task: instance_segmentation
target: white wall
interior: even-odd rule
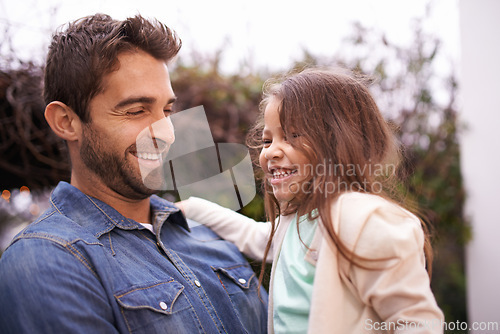
[[[469,326],[474,322],[495,321],[500,325],[500,118],[500,0],[460,0],[461,58],[461,77],[462,119],[468,128],[462,138],[461,159],[463,174],[468,198],[466,206],[466,213],[470,218],[473,229],[473,239],[466,251],[467,292],[468,302]]]

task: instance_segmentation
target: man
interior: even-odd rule
[[[17,236],[0,260],[0,333],[258,333],[266,331],[266,292],[258,293],[258,282],[247,262],[232,244],[222,240],[204,226],[189,227],[182,213],[172,204],[158,197],[142,183],[140,167],[155,169],[174,138],[170,115],[175,98],[169,78],[168,63],[180,50],[181,42],[170,29],[155,20],[150,21],[138,16],[119,22],[106,15],[99,14],[75,21],[54,35],[47,59],[45,78],[44,97],[47,103],[45,116],[53,131],[67,142],[72,165],[71,184],[61,182],[52,193],[50,200],[51,207],[35,222]],[[139,145],[139,138],[146,128],[154,145]]]

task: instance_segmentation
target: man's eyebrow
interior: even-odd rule
[[[152,104],[156,102],[156,99],[152,97],[130,97],[132,98],[128,98],[121,101],[116,105],[115,104],[115,109],[123,108],[137,103]],[[173,97],[167,101],[167,104],[172,104],[178,99],[175,97]]]

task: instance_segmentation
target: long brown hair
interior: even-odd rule
[[[345,245],[334,230],[331,218],[331,204],[344,192],[355,191],[379,195],[408,208],[400,191],[402,185],[397,177],[401,159],[400,149],[392,130],[381,114],[368,88],[369,80],[343,69],[327,69],[311,68],[284,77],[267,81],[264,90],[264,98],[261,104],[261,117],[249,134],[248,143],[251,148],[260,149],[263,124],[263,114],[268,101],[273,98],[281,102],[279,110],[281,127],[285,133],[297,133],[301,136],[288,136],[290,144],[300,151],[309,159],[311,166],[309,178],[301,188],[301,192],[296,194],[295,200],[285,208],[281,207],[274,196],[270,186],[264,179],[263,184],[264,199],[267,218],[273,225],[272,232],[266,251],[266,259],[277,225],[276,219],[280,214],[294,212],[299,216],[308,214],[310,219],[321,218],[324,229],[337,248],[340,254],[353,263],[364,267],[361,262],[369,259],[358,256]],[[425,222],[422,223],[426,238],[424,250],[427,260],[427,269],[430,276],[432,269],[432,251]],[[262,282],[263,269],[260,276]],[[413,212],[417,208],[412,206]]]

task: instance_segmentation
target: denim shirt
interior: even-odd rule
[[[81,192],[67,183],[61,182],[51,194],[51,207],[35,222],[31,224],[16,237],[0,259],[0,333],[232,333],[265,333],[267,324],[267,295],[263,289],[258,295],[258,282],[252,269],[234,245],[221,239],[209,229],[193,222],[188,223],[174,205],[156,196],[151,196],[151,207],[156,226],[156,235],[140,224],[123,216],[106,204]]]

